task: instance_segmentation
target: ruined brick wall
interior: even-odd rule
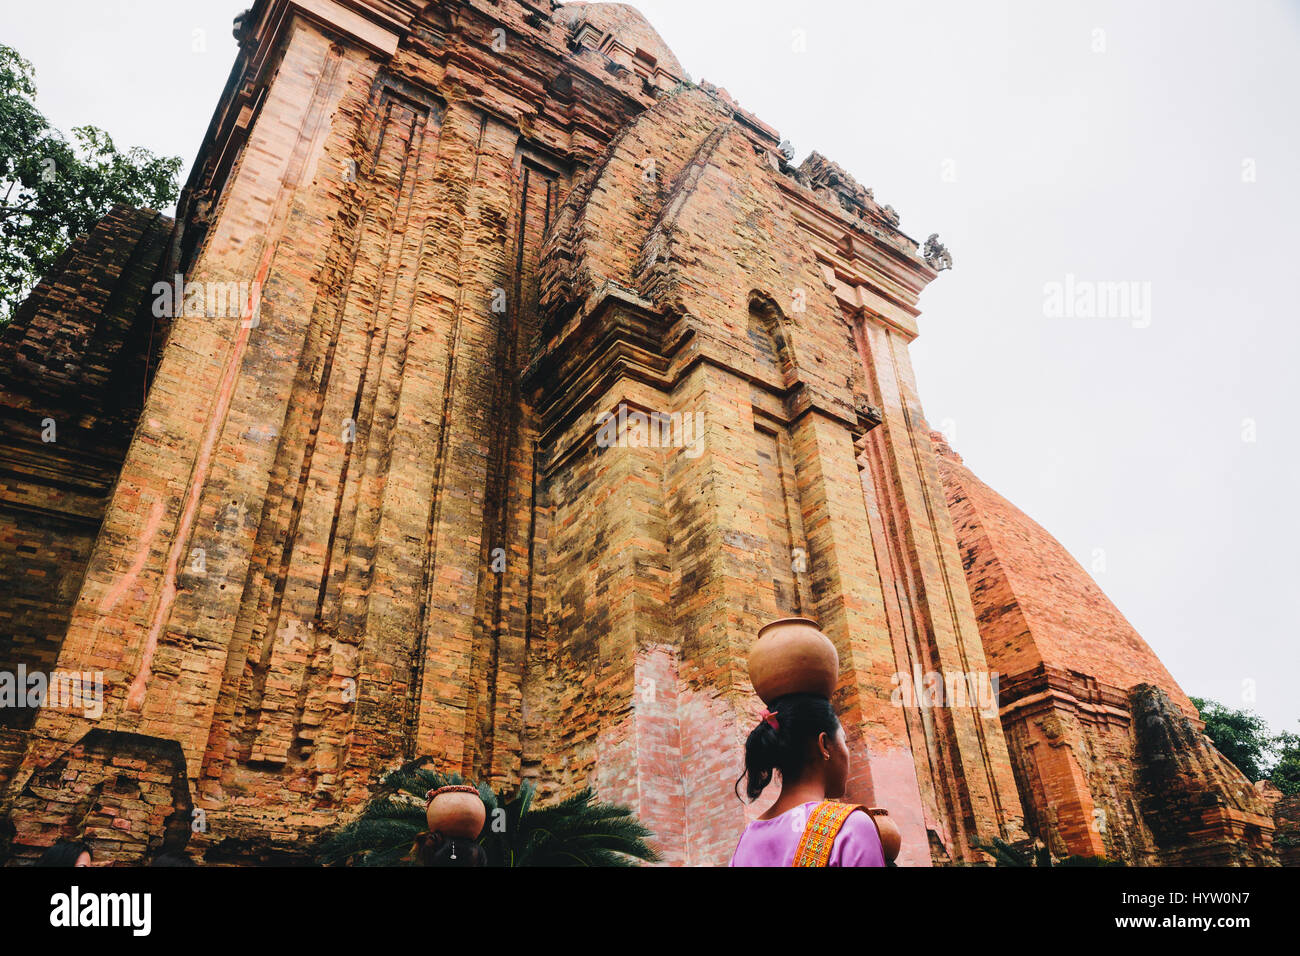
[[[165,338],[166,326],[150,314],[148,292],[163,262],[173,222],[151,210],[113,209],[89,234],[74,242],[0,333],[0,594],[0,673],[52,674],[87,563],[143,401],[150,358]],[[18,700],[19,706],[0,706],[0,789],[15,769],[37,710]]]
[[[1211,742],[1159,687],[1141,683],[1130,692],[1135,738],[1134,761],[1138,774],[1137,792],[1144,818],[1158,847],[1160,862],[1169,865],[1277,865],[1278,858],[1273,846],[1274,822],[1268,801],[1246,776],[1216,750]]]
[[[1300,866],[1300,795],[1290,795],[1279,798],[1273,805],[1273,817],[1275,825],[1274,845],[1278,853],[1279,861],[1285,866],[1291,867]]]
[[[22,863],[38,857],[42,848],[60,839],[78,839],[91,843],[97,864],[142,864],[163,853],[184,851],[191,834],[191,801],[184,760],[176,742],[95,728],[64,754],[32,775],[14,796],[10,814],[21,824],[13,858]]]

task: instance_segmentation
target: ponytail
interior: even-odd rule
[[[750,802],[756,800],[772,780],[774,771],[780,771],[783,781],[793,781],[801,775],[809,756],[811,745],[823,732],[833,737],[840,726],[828,699],[818,694],[798,693],[786,695],[773,701],[767,714],[749,734],[745,748],[745,769],[734,788],[738,796],[741,781],[745,781],[745,790]]]

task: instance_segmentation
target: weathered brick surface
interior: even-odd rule
[[[51,673],[54,669],[91,550],[140,412],[151,357],[166,336],[166,323],[154,320],[147,304],[150,285],[163,266],[172,220],[151,211],[118,207],[68,249],[0,335],[0,510],[0,672]],[[6,784],[20,760],[36,710],[27,706],[0,707],[0,788]]]
[[[241,55],[180,205],[173,249],[187,283],[251,282],[244,315],[186,314],[175,319],[105,516],[58,649],[60,666],[106,672],[105,718],[43,710],[26,740],[0,739],[0,750],[22,760],[3,797],[24,855],[75,825],[52,772],[115,773],[99,724],[171,754],[156,768],[146,746],[120,774],[158,785],[141,797],[155,812],[122,803],[105,812],[122,860],[139,857],[181,816],[201,819],[188,849],[214,863],[302,860],[307,838],[356,809],[385,769],[416,754],[497,785],[535,778],[547,800],[589,785],[640,814],[671,864],[722,864],[753,814],[733,794],[744,739],[758,717],[744,662],[757,629],[782,614],[814,616],[839,647],[843,668],[835,699],[853,754],[850,797],[888,808],[904,832],[904,864],[979,862],[979,841],[1025,836],[1013,760],[996,713],[972,698],[934,703],[899,695],[899,685],[935,672],[983,678],[1001,662],[982,640],[940,474],[908,359],[922,289],[937,275],[892,212],[825,156],[790,167],[775,131],[716,89],[684,82],[680,64],[641,15],[623,4],[370,0],[341,4],[262,0],[240,21]],[[675,423],[666,443],[641,441],[655,415]],[[632,410],[610,443],[599,415]],[[1168,675],[1141,662],[1136,675],[1158,683]]]
[[[1278,859],[1272,845],[1275,826],[1269,804],[1257,788],[1216,749],[1195,723],[1179,710],[1162,689],[1150,684],[1141,684],[1132,689],[1130,697],[1135,739],[1134,760],[1137,770],[1137,795],[1144,820],[1152,833],[1162,863],[1177,865],[1277,865]]]
[[[184,762],[176,742],[95,729],[55,761],[34,773],[13,800],[11,817],[15,827],[7,853],[17,861],[38,857],[44,848],[59,839],[83,839],[92,845],[96,862],[140,864],[163,852],[180,852],[191,835],[191,800]]]
[[[1275,824],[1274,845],[1277,850],[1279,859],[1282,865],[1291,867],[1300,866],[1300,795],[1291,795],[1280,798],[1273,803],[1273,815]]]

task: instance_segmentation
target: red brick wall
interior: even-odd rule
[[[149,306],[150,286],[161,268],[173,221],[152,211],[115,208],[85,236],[73,243],[0,333],[0,593],[0,671],[48,674],[54,671],[68,623],[107,503],[136,423],[148,373],[148,356],[165,338],[167,324],[154,321]],[[31,707],[1,708],[0,787],[15,770],[36,713]]]

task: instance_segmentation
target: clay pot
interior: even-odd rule
[[[887,808],[868,808],[868,813],[876,825],[886,862],[891,862],[896,859],[901,848],[902,836],[897,824],[889,817]]]
[[[429,792],[426,813],[429,833],[437,832],[446,837],[473,839],[479,837],[485,823],[486,809],[476,789],[465,784],[440,788]]]
[[[780,697],[793,693],[813,693],[831,698],[838,679],[839,665],[837,652],[833,644],[819,629],[816,622],[802,618],[787,618],[770,623],[761,629],[750,651],[748,663],[750,679],[756,693],[768,705]]]

